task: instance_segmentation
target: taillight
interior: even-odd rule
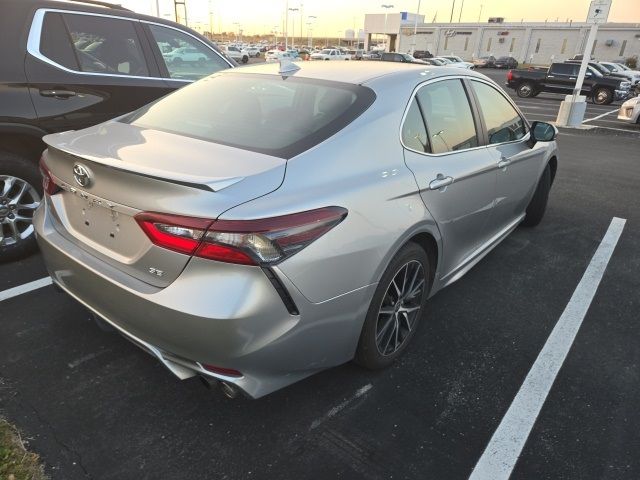
[[[511,70],[510,69],[507,73],[507,81],[509,81],[509,82],[513,80],[513,71]]]
[[[342,221],[347,216],[347,210],[340,207],[327,207],[319,209],[276,217],[254,220],[223,220],[217,221],[151,213],[143,213],[136,216],[137,221],[153,243],[159,246],[190,255],[230,263],[253,265],[267,265],[277,263],[295,254],[326,233]]]
[[[42,182],[43,190],[49,195],[53,195],[61,190],[59,186],[58,186],[53,179],[50,171],[44,162],[43,156],[41,157],[39,163],[39,169],[41,173],[42,177]]]

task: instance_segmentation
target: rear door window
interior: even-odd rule
[[[460,79],[453,79],[436,82],[423,87],[417,92],[416,97],[425,120],[431,150],[433,154],[443,153],[471,148],[479,146],[479,141],[472,112],[467,95]]]
[[[164,27],[150,23],[149,28],[153,37],[159,48],[170,77],[174,79],[189,80],[197,80],[224,69],[230,68],[230,64],[210,48],[195,38],[172,28]],[[228,51],[238,51],[234,47],[229,47]]]
[[[564,75],[571,76],[576,75],[578,70],[579,66],[574,64],[553,64],[550,73],[557,75]]]
[[[75,55],[81,71],[94,73],[139,76],[149,76],[149,72],[141,46],[132,21],[101,16],[66,13],[62,15],[69,36],[72,42]]]
[[[62,17],[59,13],[49,12],[44,17],[39,49],[41,54],[58,64],[72,70],[79,70],[78,62],[74,50],[73,44],[63,21]]]

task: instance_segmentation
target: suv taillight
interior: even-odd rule
[[[250,265],[266,265],[278,263],[301,250],[339,224],[347,215],[347,210],[340,207],[326,207],[318,209],[282,216],[253,220],[212,220],[153,213],[142,213],[135,216],[136,220],[154,244],[181,253],[223,262]]]
[[[42,177],[42,182],[43,190],[49,195],[53,195],[61,190],[59,186],[58,186],[53,179],[50,171],[44,162],[43,156],[41,157],[39,163],[39,169],[41,173]]]

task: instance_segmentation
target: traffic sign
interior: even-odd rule
[[[608,17],[612,2],[612,0],[592,0],[590,5],[588,14],[587,19],[587,23],[596,24],[606,23]]]

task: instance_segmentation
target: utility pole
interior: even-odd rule
[[[390,4],[382,4],[381,7],[385,9],[384,33],[385,39],[385,51],[390,51],[389,48],[389,38],[387,34],[387,10],[391,8],[394,8],[394,5]]]
[[[464,0],[462,0],[459,14],[459,18],[458,23],[461,23],[461,17],[464,5]]]
[[[452,8],[451,13],[450,19],[450,23],[452,23],[454,13],[455,5],[455,0],[453,0]]]
[[[482,22],[481,21],[481,17],[483,8],[483,4],[481,4],[480,7],[478,18],[478,23]]]
[[[420,10],[421,0],[418,0],[417,10],[415,18],[414,25],[413,39],[410,54],[413,55],[415,51],[417,39],[417,30],[418,18]]]
[[[285,15],[285,27],[284,31],[285,39],[285,51],[289,50],[288,49],[288,14],[289,8],[288,6],[289,4],[288,0],[286,0]]]

